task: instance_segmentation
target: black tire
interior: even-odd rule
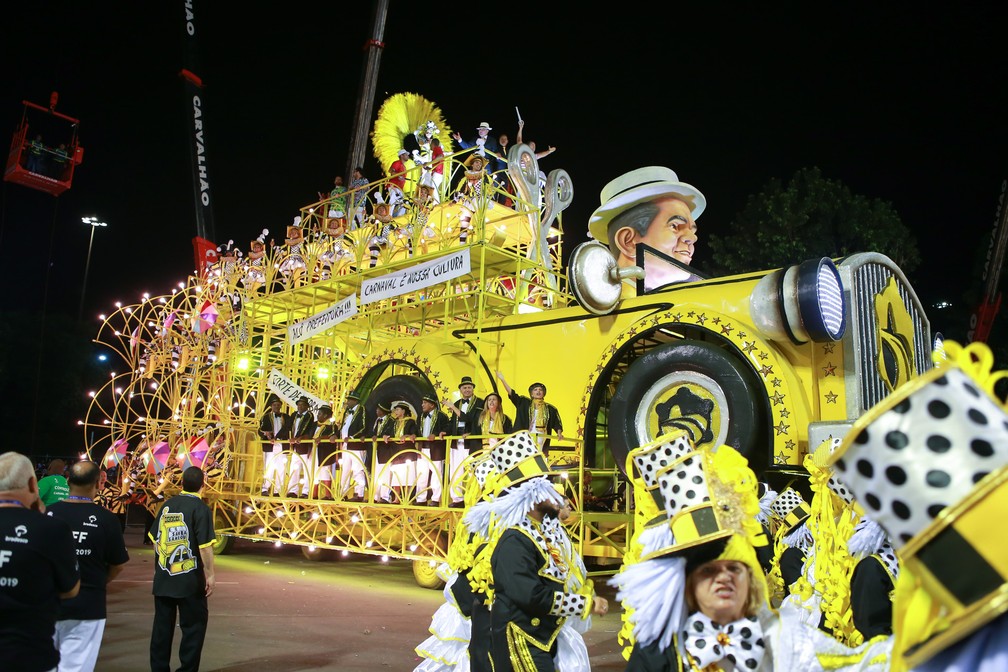
[[[232,551],[236,538],[230,535],[217,534],[216,539],[212,547],[214,555],[227,555]]]
[[[624,471],[628,451],[678,428],[688,431],[696,448],[730,445],[745,456],[756,473],[761,474],[771,462],[765,424],[766,410],[765,394],[752,369],[742,360],[732,357],[726,350],[704,342],[684,340],[666,344],[649,351],[632,363],[619,383],[609,409],[608,442],[617,465]]]

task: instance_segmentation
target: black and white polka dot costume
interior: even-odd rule
[[[904,570],[918,580],[895,591],[893,622],[902,624],[895,656],[904,667],[920,670],[985,672],[1003,669],[1008,658],[1008,605],[1004,573],[995,569],[1008,562],[1008,550],[996,532],[1004,515],[1008,469],[1008,414],[1004,399],[994,397],[995,384],[1005,372],[992,372],[993,356],[986,344],[974,343],[964,347],[946,340],[943,358],[936,360],[935,368],[910,380],[858,419],[835,455],[833,465],[841,479],[851,488],[866,514],[884,528]],[[929,623],[928,629],[914,624]]]

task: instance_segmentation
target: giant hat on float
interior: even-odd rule
[[[603,187],[600,193],[600,205],[592,214],[589,221],[589,229],[592,237],[604,244],[609,245],[608,227],[614,217],[632,207],[659,198],[673,196],[680,198],[689,205],[693,220],[699,218],[706,206],[706,200],[702,193],[691,185],[681,182],[675,172],[667,167],[650,166],[632,170],[612,180]]]
[[[903,566],[916,582],[906,593],[897,588],[893,619],[897,637],[895,655],[901,655],[908,667],[916,667],[1008,611],[1008,545],[995,533],[1008,507],[1008,419],[1003,402],[994,396],[994,384],[1006,377],[1006,372],[992,373],[993,356],[985,344],[975,343],[965,348],[954,342],[944,341],[945,358],[933,368],[901,386],[857,420],[832,459],[833,466],[869,515],[886,530]]]

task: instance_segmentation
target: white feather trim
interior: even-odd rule
[[[474,533],[484,538],[488,538],[491,524],[493,511],[489,508],[492,500],[484,500],[470,507],[463,515],[462,522],[470,532]]]
[[[797,548],[806,553],[812,546],[814,541],[811,533],[806,523],[804,522],[783,538],[784,545],[790,548]]]
[[[686,611],[684,595],[686,559],[679,557],[668,557],[643,561],[628,567],[609,579],[608,584],[618,589],[616,598],[624,603],[625,608],[633,609],[634,638],[644,646],[658,640],[660,649],[665,650],[671,645],[674,634],[680,631],[685,623]]]
[[[759,512],[756,516],[756,519],[763,525],[768,525],[772,514],[770,507],[771,503],[778,497],[779,493],[768,486],[765,493],[760,499],[759,504]]]
[[[638,541],[642,547],[642,555],[646,555],[654,552],[660,549],[669,547],[674,545],[675,540],[670,527],[666,522],[655,527],[642,530],[638,537]]]
[[[498,518],[498,524],[504,529],[514,526],[521,522],[532,508],[537,504],[543,501],[552,501],[559,505],[563,505],[564,499],[545,476],[537,476],[512,487],[507,494],[502,495],[493,500],[488,502],[488,510]]]
[[[853,534],[848,541],[848,550],[851,555],[859,559],[873,555],[879,551],[887,538],[885,530],[876,522],[865,515],[858,523]]]

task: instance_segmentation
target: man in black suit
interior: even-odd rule
[[[452,445],[449,462],[451,506],[461,506],[463,502],[463,493],[458,484],[461,479],[460,464],[472,453],[482,449],[483,445],[481,438],[467,438],[469,434],[479,434],[479,417],[482,411],[482,400],[474,394],[475,386],[471,376],[463,376],[458,387],[460,395],[458,402],[454,403],[447,399],[442,402],[454,415],[451,434],[459,437]]]
[[[276,468],[282,448],[281,442],[286,440],[289,435],[289,429],[290,416],[283,412],[283,401],[275,394],[268,399],[270,407],[263,415],[259,424],[259,434],[263,441],[262,446],[263,451],[264,479],[261,492],[263,496],[270,494],[274,486]]]
[[[316,421],[310,409],[310,399],[306,396],[301,396],[296,403],[297,411],[291,418],[290,427],[290,456],[288,488],[287,495],[293,497],[307,497],[310,487],[310,477],[307,473],[307,466],[306,457],[310,455],[316,428]]]
[[[367,446],[362,442],[365,438],[367,423],[365,409],[356,393],[349,392],[346,399],[344,412],[340,428],[340,435],[344,440],[339,460],[340,480],[339,492],[342,499],[347,497],[352,478],[354,485],[354,494],[348,501],[363,502],[366,482]]]
[[[372,458],[375,478],[379,481],[387,481],[391,467],[388,463],[394,453],[394,444],[390,447],[384,437],[391,435],[394,430],[394,420],[390,414],[391,409],[385,402],[379,402],[376,407],[376,418],[368,432],[368,437],[376,440],[375,447],[375,453]],[[383,482],[375,485],[373,493],[376,501],[388,501],[390,487]]]
[[[465,149],[476,148],[476,154],[485,155],[487,151],[496,155],[500,155],[500,147],[496,138],[488,133],[493,129],[487,122],[481,122],[476,129],[477,136],[470,141],[463,140],[459,133],[454,133],[453,137],[461,149]],[[487,156],[488,160],[495,161],[495,157]]]
[[[417,422],[418,426],[417,448],[429,461],[418,459],[417,467],[416,494],[418,504],[439,505],[441,499],[444,461],[446,454],[446,441],[444,437],[452,431],[450,418],[438,408],[437,400],[431,395],[422,396],[420,417]]]
[[[313,435],[314,439],[313,457],[311,461],[314,467],[313,481],[313,496],[331,497],[333,474],[337,459],[332,456],[337,452],[338,443],[334,440],[339,438],[339,429],[333,417],[332,407],[328,404],[323,404],[318,407],[316,418],[316,427]]]

